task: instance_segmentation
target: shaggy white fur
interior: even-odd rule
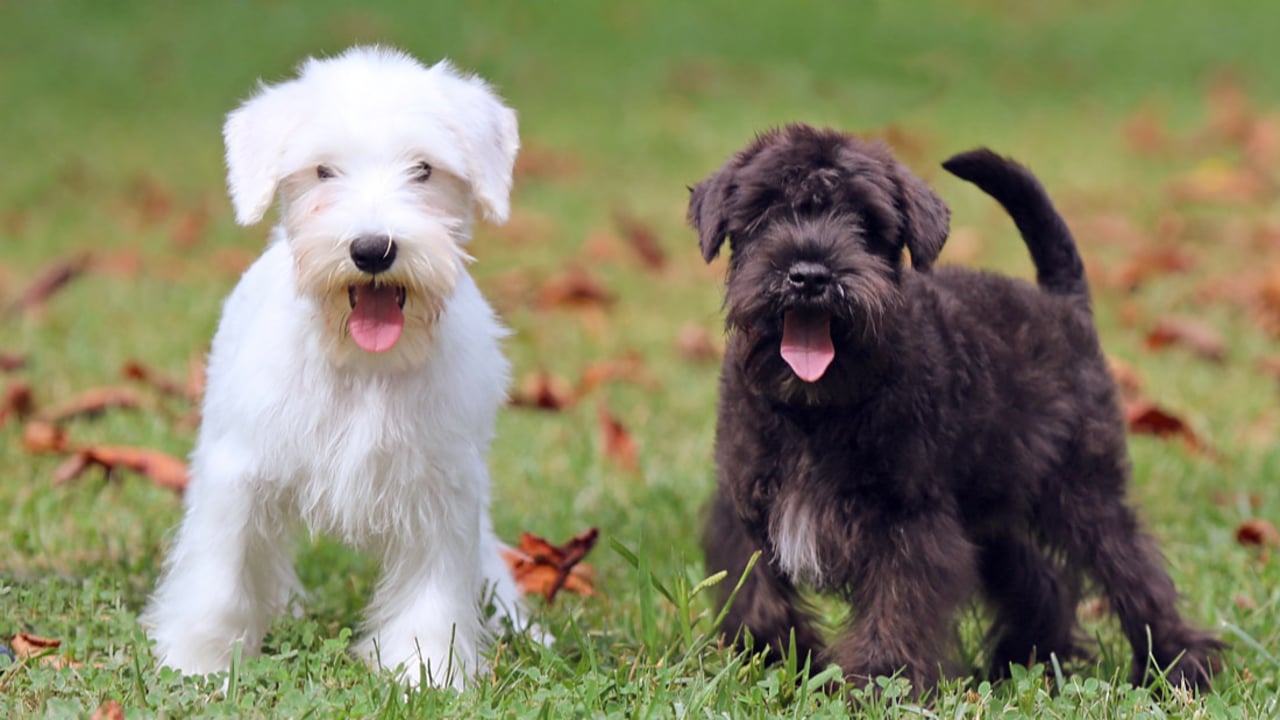
[[[521,628],[524,607],[490,524],[487,456],[497,411],[504,401],[510,370],[498,344],[505,331],[465,270],[465,251],[476,209],[492,222],[505,222],[518,137],[515,114],[479,79],[461,74],[445,61],[428,68],[397,51],[358,46],[335,58],[307,60],[296,79],[264,88],[230,115],[225,126],[229,188],[239,223],[258,223],[279,193],[282,218],[264,255],[247,271],[225,304],[209,357],[207,390],[182,524],[144,619],[160,662],[192,674],[226,670],[236,642],[256,654],[269,624],[301,590],[293,568],[294,540],[304,524],[381,558],[382,571],[356,651],[376,666],[398,670],[406,683],[417,684],[424,666],[430,684],[457,686],[482,666],[482,653],[493,627],[482,616],[486,604]]]

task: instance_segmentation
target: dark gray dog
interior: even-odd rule
[[[984,150],[957,155],[943,167],[982,188],[1006,208],[1024,237],[1038,271],[1038,284],[952,267],[930,270],[948,234],[949,209],[883,147],[834,131],[795,125],[763,134],[693,190],[688,214],[709,263],[727,238],[732,246],[725,303],[729,336],[722,372],[716,443],[718,484],[704,541],[709,569],[739,577],[754,550],[764,553],[729,612],[726,633],[744,629],[779,652],[793,631],[799,651],[839,664],[852,682],[902,672],[919,692],[933,686],[951,655],[957,606],[980,591],[992,607],[991,672],[999,677],[1014,663],[1085,656],[1074,613],[1085,572],[1103,589],[1133,648],[1132,682],[1146,681],[1153,662],[1175,684],[1207,689],[1221,643],[1181,619],[1160,553],[1124,502],[1129,471],[1122,416],[1092,321],[1087,282],[1072,236],[1034,176],[1020,165]],[[799,584],[842,595],[854,608],[850,622],[828,648],[796,592]]]

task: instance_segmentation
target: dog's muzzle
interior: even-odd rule
[[[829,312],[815,307],[806,307],[802,305],[785,311],[783,317],[783,334],[780,350],[782,358],[800,379],[809,383],[817,382],[823,376],[836,356],[831,336],[831,317]],[[791,294],[799,300],[817,300],[826,294],[833,280],[833,275],[829,268],[822,264],[809,261],[798,261],[787,270],[786,285]]]
[[[396,256],[396,243],[387,235],[365,235],[352,240],[349,252],[354,263],[358,269],[373,276],[369,281],[348,286],[348,296],[351,312],[348,322],[348,330],[352,338],[361,349],[375,353],[387,351],[395,345],[404,327],[403,307],[406,301],[406,288],[401,285],[378,282],[376,276],[392,267]]]

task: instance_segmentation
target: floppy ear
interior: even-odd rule
[[[459,140],[465,159],[469,183],[477,203],[485,218],[496,224],[504,223],[508,218],[513,169],[519,145],[517,116],[479,77],[463,75],[447,61],[440,61],[431,68],[455,112],[449,122],[450,129]]]
[[[728,233],[728,203],[732,192],[730,181],[737,160],[732,160],[726,166],[702,181],[692,188],[687,216],[688,222],[699,232],[699,243],[705,262],[710,263],[718,255]]]
[[[899,164],[895,169],[894,178],[897,194],[895,202],[902,219],[900,237],[910,253],[912,268],[924,272],[929,270],[939,255],[949,232],[950,209],[938,195],[905,167]]]
[[[282,156],[289,136],[297,125],[298,118],[289,101],[293,86],[287,83],[280,86],[262,86],[257,94],[228,115],[223,132],[226,149],[229,190],[238,224],[251,225],[260,221],[272,203],[281,173]]]

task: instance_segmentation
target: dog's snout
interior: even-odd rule
[[[357,268],[364,272],[375,274],[387,270],[394,262],[396,255],[396,243],[387,235],[366,235],[357,238],[350,244],[350,255]]]
[[[830,282],[832,277],[829,268],[819,263],[802,261],[794,264],[788,269],[787,281],[791,288],[805,294],[817,294],[823,291]]]

